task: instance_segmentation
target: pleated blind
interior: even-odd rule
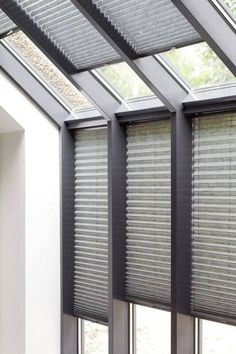
[[[170,163],[171,155],[171,142],[170,121],[157,121],[154,122],[131,125],[127,127],[127,243],[126,266],[126,293],[127,299],[138,301],[144,301],[153,305],[170,305],[171,270],[170,272],[171,260],[171,231],[170,227],[171,193],[171,182],[170,177],[171,167]]]
[[[135,50],[137,53],[142,55],[164,51],[174,47],[197,42],[201,40],[200,36],[170,0],[150,0],[146,1],[140,0],[91,0],[97,7],[109,20],[118,31]]]
[[[0,9],[0,36],[7,33],[9,31],[16,29],[16,25],[11,21],[9,17],[6,16],[4,12]]]
[[[80,130],[75,133],[75,253],[74,276],[74,311],[77,316],[94,319],[107,322],[108,310],[108,222],[107,199],[107,129],[91,129],[89,130]]]
[[[193,120],[193,151],[192,194],[192,308],[193,313],[236,319],[236,114],[224,114],[213,117],[197,118]]]
[[[72,2],[71,0],[42,0],[38,1],[34,0],[16,0],[17,3],[33,21],[44,33],[52,42],[70,61],[77,69],[82,69],[97,65],[104,64],[111,61],[121,59],[115,51],[82,14]]]

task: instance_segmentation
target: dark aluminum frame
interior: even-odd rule
[[[191,117],[216,112],[231,111],[236,109],[236,88],[231,89],[232,95],[209,96],[204,91],[202,100],[195,100],[187,91],[163,62],[151,56],[138,59],[119,34],[88,0],[72,0],[95,27],[157,96],[162,101],[142,100],[137,103],[128,103],[128,109],[124,106],[124,102],[109,89],[97,76],[90,72],[76,73],[75,69],[41,32],[27,16],[21,12],[15,1],[0,0],[2,8],[76,86],[81,89],[98,110],[86,110],[78,113],[78,119],[71,115],[61,104],[13,55],[4,45],[0,45],[0,59],[1,69],[5,72],[22,88],[61,129],[61,153],[62,233],[63,307],[62,354],[77,354],[78,333],[77,318],[73,316],[73,236],[74,212],[73,208],[74,196],[73,184],[74,176],[74,150],[73,129],[88,128],[108,125],[109,171],[108,179],[109,189],[109,334],[109,354],[129,354],[129,305],[124,296],[124,266],[117,260],[125,258],[125,174],[126,170],[125,153],[125,130],[124,125],[130,122],[170,118],[172,126],[172,150],[171,154],[172,166],[172,212],[171,216],[172,224],[172,329],[172,354],[192,354],[194,350],[194,319],[190,314],[189,292],[190,294],[191,226],[190,212],[191,206]],[[186,0],[172,0],[223,61],[235,75],[235,53],[234,46],[224,42],[218,31],[222,26],[232,39],[232,29],[208,0],[201,0],[202,6],[197,13],[193,3]],[[215,32],[206,24],[205,17],[209,18],[209,14],[214,14]]]

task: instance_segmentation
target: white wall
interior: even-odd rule
[[[24,273],[25,265],[25,220],[24,203],[25,199],[24,180],[24,139],[23,132],[13,132],[15,133],[0,134],[0,353],[23,354],[25,351],[25,333],[24,329],[25,325],[25,277]]]
[[[0,85],[2,89],[0,97],[0,127],[4,125],[2,117],[11,116],[24,131],[24,181],[25,187],[24,196],[25,230],[23,239],[24,245],[23,250],[25,255],[24,260],[25,266],[23,279],[21,270],[20,275],[20,281],[24,281],[25,305],[24,315],[25,319],[25,351],[18,350],[17,354],[60,354],[60,205],[59,182],[59,130],[39,108],[14,84],[2,73],[0,73]],[[5,299],[8,292],[2,290],[9,278],[10,271],[6,270],[5,279],[0,278],[0,322]],[[5,334],[0,332],[0,354],[12,354],[15,352],[2,350]],[[9,185],[3,168],[0,185]],[[0,232],[1,245],[5,245],[7,235],[3,232]],[[17,234],[9,231],[13,239],[17,239]],[[0,199],[5,200],[9,194],[0,195]],[[18,261],[13,259],[15,267]],[[10,339],[14,341],[14,333]],[[17,175],[15,175],[15,183],[17,180]],[[14,250],[16,253],[17,243]],[[9,332],[6,328],[7,336]]]

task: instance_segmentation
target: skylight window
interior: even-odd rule
[[[73,84],[67,79],[47,57],[43,54],[23,32],[19,31],[7,37],[8,38],[4,40],[13,47],[33,70],[47,83],[66,104],[71,110],[75,110],[87,108],[92,107],[91,103],[87,100]]]
[[[102,67],[97,70],[99,74],[101,74],[106,81],[126,100],[131,99],[139,98],[149,96],[153,96],[153,93],[131,68],[127,64],[123,62],[123,63],[108,65]]]
[[[211,49],[206,43],[201,43],[192,45],[181,48],[176,49],[160,54],[175,70],[186,82],[190,87],[191,89],[195,90],[214,86],[218,86],[224,84],[235,83],[236,79],[234,76],[218,57]]]

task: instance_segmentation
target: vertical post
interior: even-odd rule
[[[125,129],[115,118],[108,122],[108,208],[109,212],[108,219],[109,243],[109,330],[109,354],[129,354],[129,307],[128,303],[124,301],[125,295],[125,266],[126,244],[126,136]]]
[[[198,352],[195,354],[202,354],[203,352],[203,347],[202,349],[203,345],[203,321],[200,319],[195,320],[197,321],[197,328],[198,334],[197,332],[197,337],[198,347],[197,345]]]
[[[191,271],[191,202],[192,158],[192,133],[191,120],[185,117],[180,106],[176,112],[171,115],[172,140],[171,145],[171,239],[172,243],[171,250],[172,255],[171,274],[171,295],[172,299],[171,308],[172,312],[171,317],[171,354],[194,354],[194,320],[190,315],[190,293]]]
[[[67,128],[64,123],[61,128],[61,174],[61,203],[62,223],[61,227],[62,233],[62,265],[61,265],[62,281],[62,354],[77,354],[78,346],[78,337],[77,318],[73,316],[73,284],[74,262],[74,138],[72,133]]]
[[[86,353],[85,349],[86,351],[85,344],[85,325],[84,320],[81,319],[80,322],[80,342],[79,344],[80,348],[80,352],[77,354],[84,354]]]
[[[132,353],[130,354],[136,354],[136,349],[137,351],[136,346],[137,340],[136,336],[137,332],[137,322],[136,309],[136,305],[134,304],[132,304]]]

